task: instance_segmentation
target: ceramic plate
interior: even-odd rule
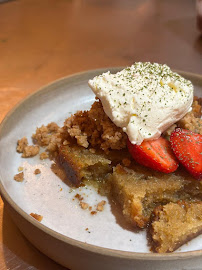
[[[202,254],[202,235],[196,238],[183,246],[173,254],[164,256],[166,255],[151,254],[147,245],[146,235],[144,231],[136,233],[131,226],[125,222],[118,208],[114,207],[108,200],[107,197],[99,195],[94,187],[82,187],[78,189],[72,189],[52,172],[51,168],[52,162],[48,160],[41,161],[38,156],[33,158],[23,159],[20,154],[16,152],[16,144],[18,139],[26,136],[32,145],[31,137],[35,130],[43,124],[45,125],[53,121],[62,126],[65,119],[78,110],[89,109],[94,100],[94,95],[88,86],[87,80],[107,70],[96,70],[74,75],[57,81],[41,89],[27,98],[10,112],[1,125],[0,136],[0,162],[1,192],[6,203],[10,208],[11,213],[22,231],[38,248],[44,252],[39,239],[34,241],[24,231],[24,226],[29,227],[30,224],[53,239],[60,238],[64,245],[68,245],[79,246],[89,255],[91,249],[96,253],[102,252],[107,256],[118,257],[123,262],[137,259],[136,255],[151,260],[164,257],[164,260],[173,256],[173,260],[180,257],[184,259],[191,255],[197,257]],[[195,95],[202,96],[202,81],[201,76],[180,72],[185,77],[189,79],[193,82],[195,89]],[[66,256],[66,261],[60,259],[50,251],[45,253],[64,265],[75,269],[79,269],[76,262]],[[74,196],[79,193],[92,208],[92,211],[80,209],[79,202]],[[17,182],[13,180],[13,176],[18,172],[18,167],[23,167],[25,178],[24,182]],[[104,199],[107,202],[102,212],[92,215],[91,212],[96,210],[97,204]],[[43,216],[43,220],[40,224],[28,215],[32,212]],[[42,173],[36,176],[34,172],[38,167]],[[131,269],[126,265],[122,265],[123,269]],[[21,224],[22,220],[27,220],[26,225]],[[111,69],[112,73],[120,70],[118,69]],[[87,269],[91,269],[89,265]]]

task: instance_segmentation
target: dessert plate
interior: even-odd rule
[[[131,269],[135,267],[135,269],[198,269],[202,263],[202,236],[197,237],[172,254],[152,254],[147,245],[146,233],[143,231],[136,233],[132,227],[125,222],[118,208],[109,202],[107,198],[98,194],[95,187],[82,187],[74,190],[54,174],[51,168],[52,162],[48,160],[41,161],[38,156],[24,160],[16,150],[16,142],[25,135],[31,145],[31,136],[39,126],[48,124],[53,121],[62,126],[65,119],[78,110],[89,109],[94,100],[94,96],[87,83],[89,79],[108,70],[115,73],[121,68],[112,68],[85,72],[63,78],[44,87],[27,98],[14,108],[3,121],[0,128],[0,187],[3,200],[15,222],[24,235],[41,251],[59,263],[71,269]],[[195,88],[195,95],[202,96],[202,76],[177,71],[183,76],[191,80]],[[23,167],[25,178],[23,182],[17,182],[12,179],[18,171],[18,167]],[[77,194],[81,195],[92,208],[91,212],[80,207]],[[44,220],[40,223],[31,217],[29,213],[36,213],[42,215]],[[107,201],[103,211],[96,211],[96,206],[103,200]],[[33,174],[37,167],[42,172],[38,175]],[[92,216],[92,211],[98,212]]]

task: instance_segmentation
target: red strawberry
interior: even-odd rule
[[[178,163],[172,150],[170,146],[170,142],[162,137],[159,137],[161,138],[155,140],[143,141],[141,145],[133,145],[128,139],[128,147],[129,151],[134,159],[139,163],[145,166],[153,169],[156,170],[167,173],[174,172],[178,167]]]
[[[176,156],[182,165],[197,179],[202,179],[202,135],[192,132],[191,131],[179,128],[176,128],[172,133],[170,137],[171,146]]]

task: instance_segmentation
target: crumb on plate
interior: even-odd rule
[[[30,217],[31,216],[38,221],[41,222],[43,218],[44,217],[35,213],[30,213]]]
[[[99,211],[103,211],[104,209],[104,205],[107,203],[105,202],[107,201],[103,200],[97,204],[97,206],[96,210]]]
[[[97,211],[91,211],[91,215],[93,215],[97,214]]]
[[[26,158],[27,157],[32,157],[38,154],[39,152],[39,146],[29,145],[28,146],[28,141],[26,137],[25,137],[21,138],[21,139],[17,141],[17,149],[16,147],[17,152],[22,153],[22,157]]]
[[[36,170],[35,168],[34,174],[36,175],[41,173],[41,170],[37,168]]]
[[[28,141],[26,137],[25,137],[21,138],[21,139],[17,141],[17,149],[16,147],[17,152],[22,153],[23,153],[23,152],[25,148],[28,144]]]
[[[29,145],[25,147],[23,151],[22,157],[24,157],[24,158],[36,156],[39,152],[40,149],[39,146],[31,145]]]
[[[85,210],[86,209],[89,207],[88,203],[82,202],[80,202],[80,204],[81,208]]]
[[[49,157],[47,153],[46,152],[42,152],[40,155],[40,159],[43,160],[48,158]]]
[[[22,182],[24,179],[24,173],[22,172],[20,173],[19,173],[14,176],[14,180],[18,182]]]

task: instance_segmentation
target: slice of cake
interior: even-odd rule
[[[112,167],[111,162],[104,154],[100,154],[93,151],[93,152],[80,146],[74,145],[61,145],[59,149],[58,160],[59,164],[61,165],[65,172],[68,178],[74,185],[79,186],[82,180],[90,180],[94,179],[98,181],[103,180],[108,173],[112,171]]]
[[[185,243],[202,233],[202,202],[193,203],[181,202],[176,203],[170,203],[166,205],[157,207],[154,211],[151,217],[151,224],[149,230],[149,232],[151,239],[152,248],[154,251],[159,253],[172,252]]]
[[[64,170],[69,181],[78,187],[82,181],[95,181],[99,182],[105,180],[106,176],[113,171],[113,166],[115,166],[119,163],[129,161],[130,155],[127,150],[117,151],[119,150],[111,150],[106,154],[104,151],[96,149],[87,149],[81,146],[74,144],[70,144],[66,145],[62,145],[59,147],[57,161]]]
[[[154,171],[138,165],[133,165],[133,169],[128,169],[118,165],[114,170],[111,179],[111,191],[115,200],[119,202],[124,216],[130,223],[140,228],[145,228],[149,221],[151,213],[156,206],[165,204],[171,202],[177,202],[178,200],[195,201],[202,197],[202,187],[201,182],[194,181],[189,175],[179,171],[177,173],[165,174]]]

